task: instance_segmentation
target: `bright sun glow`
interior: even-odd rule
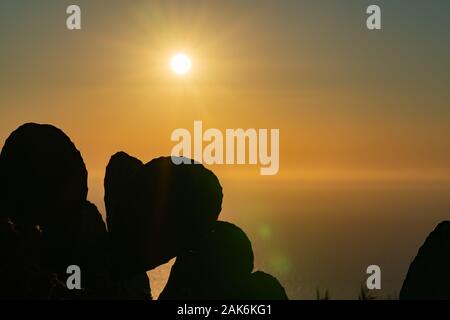
[[[187,74],[190,70],[192,65],[192,63],[190,59],[186,54],[182,53],[179,53],[172,57],[170,64],[172,71],[179,75],[183,75]]]

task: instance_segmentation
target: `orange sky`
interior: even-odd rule
[[[64,30],[58,9],[65,5],[53,5],[34,6],[36,12],[47,11],[45,22],[31,15],[24,5],[9,6],[12,11],[24,15],[3,27],[7,48],[3,51],[1,137],[5,138],[11,130],[26,121],[54,123],[66,131],[82,151],[92,175],[101,176],[109,156],[117,150],[124,150],[146,159],[169,153],[174,143],[170,141],[170,132],[179,127],[192,128],[194,120],[202,120],[206,128],[279,128],[281,132],[281,174],[304,173],[309,178],[334,173],[351,179],[352,175],[372,177],[379,173],[421,178],[426,177],[449,178],[450,132],[449,92],[441,80],[448,80],[448,59],[442,64],[449,45],[439,43],[438,35],[426,39],[417,25],[416,44],[410,47],[400,34],[413,26],[402,16],[386,21],[394,26],[377,34],[367,32],[363,23],[356,20],[359,7],[353,4],[345,13],[338,6],[314,5],[308,2],[304,6],[285,3],[276,8],[267,4],[257,8],[233,3],[226,5],[198,3],[194,6],[171,3],[114,4],[108,14],[100,6],[81,2],[85,28],[77,33]],[[168,64],[171,54],[181,50],[190,54],[194,65],[191,74],[181,79],[169,71]],[[323,13],[325,21],[308,17],[306,9]],[[344,14],[349,20],[340,23],[341,31],[334,30],[334,21]],[[295,8],[299,10],[297,20],[286,10]],[[433,51],[424,46],[434,44]],[[402,9],[392,6],[392,12]]]

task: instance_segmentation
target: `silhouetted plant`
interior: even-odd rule
[[[330,300],[329,291],[327,290],[325,290],[323,297],[318,287],[316,291],[316,292],[316,300]]]

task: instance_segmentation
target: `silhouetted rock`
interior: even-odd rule
[[[105,298],[128,299],[151,299],[150,286],[146,272],[177,256],[168,284],[161,296],[162,299],[286,299],[284,289],[274,277],[261,272],[253,273],[253,253],[250,241],[243,231],[230,223],[217,222],[222,202],[222,188],[216,176],[200,164],[185,164],[175,165],[170,157],[157,158],[146,164],[122,152],[115,154],[108,164],[104,180],[108,231],[96,206],[87,201],[87,172],[81,155],[69,138],[60,130],[50,125],[30,124],[19,127],[6,141],[0,156],[0,298],[37,299],[90,299]],[[66,287],[67,269],[71,264],[81,268],[81,290],[70,290]]]
[[[254,300],[287,300],[288,298],[284,288],[276,278],[268,274],[261,271],[257,271],[251,274],[250,283],[249,289],[248,298]]]
[[[0,155],[0,206],[1,234],[0,251],[4,258],[0,262],[0,287],[1,295],[19,298],[63,299],[68,298],[100,298],[107,294],[108,271],[107,260],[107,238],[106,227],[96,207],[87,201],[87,172],[81,155],[69,138],[60,130],[52,126],[29,123],[18,128],[7,139]],[[70,291],[65,288],[66,270],[69,265],[78,265],[82,271],[82,285],[84,289]]]
[[[122,276],[121,278],[114,277],[112,283],[113,285],[114,299],[127,300],[151,300],[152,298],[150,284],[149,279],[146,272],[140,272],[133,275]]]
[[[443,221],[429,235],[419,250],[409,269],[400,292],[400,299],[405,300],[413,300],[418,299],[422,300],[429,299],[450,299],[450,221]]]
[[[81,155],[72,142],[61,130],[49,125],[44,125],[29,123],[23,125],[16,130],[7,138],[0,155],[0,212],[8,217],[18,224],[23,223],[38,225],[46,229],[54,227],[59,229],[62,225],[72,223],[72,218],[81,208],[87,196],[87,172]]]
[[[39,265],[40,259],[39,253],[41,244],[39,231],[35,228],[19,228],[12,223],[9,219],[0,219],[0,299],[24,299],[28,298],[35,299],[44,297],[49,291],[49,285],[45,273],[41,272]]]
[[[142,167],[143,163],[139,160],[130,156],[123,152],[119,152],[114,155],[111,158],[106,169],[104,184],[105,194],[104,198],[107,215],[106,218],[109,233],[113,235],[115,226],[118,226],[118,232],[122,231],[121,227],[129,217],[127,213],[127,209],[130,205],[126,203],[131,196],[127,195],[130,190],[130,184],[133,180],[138,169]],[[124,241],[122,240],[123,236],[118,238],[119,242],[117,245]],[[123,209],[119,207],[123,205]]]
[[[172,268],[168,283],[160,296],[160,300],[199,299],[213,300],[218,299],[284,299],[286,295],[276,279],[264,273],[258,272],[252,274],[254,258],[250,240],[240,228],[228,222],[218,221],[203,243],[191,251],[177,257],[176,261]]]
[[[92,299],[110,297],[106,244],[107,236],[104,224],[95,206],[87,202],[84,209],[80,213],[81,218],[80,225],[74,227],[69,233],[64,236],[66,242],[60,243],[54,241],[64,238],[60,235],[54,236],[33,226],[23,225],[16,225],[13,232],[15,239],[10,239],[2,243],[1,248],[15,248],[15,254],[9,253],[7,262],[1,264],[5,267],[5,273],[1,272],[1,282],[0,286],[7,296],[12,297],[43,299]],[[69,265],[75,265],[80,266],[82,290],[68,290],[65,286],[68,275],[66,271]],[[11,286],[4,286],[4,279],[11,277],[12,274]],[[10,294],[16,290],[15,296]],[[20,283],[20,289],[16,286]]]
[[[199,164],[194,165],[186,164],[176,165],[172,162],[171,157],[162,157],[155,159],[144,165],[139,165],[139,161],[122,152],[113,156],[107,168],[105,179],[105,198],[111,238],[115,264],[114,271],[124,274],[135,275],[140,272],[152,269],[168,261],[180,253],[187,250],[196,243],[209,231],[213,223],[217,218],[221,209],[222,189],[216,175]],[[116,192],[121,195],[115,196]]]
[[[133,180],[137,172],[143,165],[141,161],[128,155],[122,151],[112,156],[107,166],[104,181],[105,195],[104,199],[107,213],[106,217],[110,242],[110,248],[112,263],[113,281],[115,298],[120,299],[146,300],[151,298],[151,290],[148,277],[144,269],[133,268],[132,266],[136,264],[136,257],[141,254],[134,251],[133,244],[130,240],[134,239],[137,226],[130,221],[136,222],[137,218],[133,218],[131,210],[130,198],[130,184]]]
[[[168,283],[158,299],[164,300],[201,299],[237,299],[245,297],[249,283],[249,278],[253,268],[253,252],[250,241],[243,231],[232,223],[217,221],[213,229],[208,235],[203,243],[190,251],[178,256],[172,268]]]
[[[82,285],[84,289],[84,294],[83,298],[111,298],[110,267],[108,235],[105,224],[96,206],[90,202],[86,201],[80,213],[80,221],[78,226],[74,226],[73,233],[69,240],[67,240],[67,244],[73,245],[73,250],[68,259],[64,264],[66,267],[69,261],[76,261],[70,264],[76,264],[82,269]],[[61,250],[67,250],[68,245],[63,245]],[[56,253],[60,257],[60,253]],[[63,277],[64,281],[67,277]]]

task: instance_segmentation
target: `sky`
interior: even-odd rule
[[[104,212],[102,179],[109,156],[122,149],[146,162],[161,155],[169,155],[174,144],[170,139],[172,131],[178,128],[193,130],[193,120],[202,120],[204,128],[280,128],[280,172],[274,176],[259,176],[259,166],[210,166],[224,186],[224,204],[221,218],[237,223],[250,235],[256,253],[257,266],[277,275],[284,282],[289,294],[296,298],[312,298],[317,288],[328,288],[335,298],[355,298],[369,261],[380,264],[387,276],[382,296],[398,292],[409,263],[426,236],[438,222],[449,216],[450,164],[450,41],[450,1],[418,1],[313,0],[307,1],[49,1],[5,0],[0,5],[0,140],[4,140],[19,125],[26,122],[51,123],[63,129],[81,151],[89,172],[89,198]],[[193,61],[192,71],[185,77],[176,76],[169,69],[169,58],[179,50],[188,53]],[[376,3],[382,8],[382,31],[369,31],[366,27],[366,7]],[[66,6],[76,4],[81,7],[82,29],[74,32],[66,29]]]

